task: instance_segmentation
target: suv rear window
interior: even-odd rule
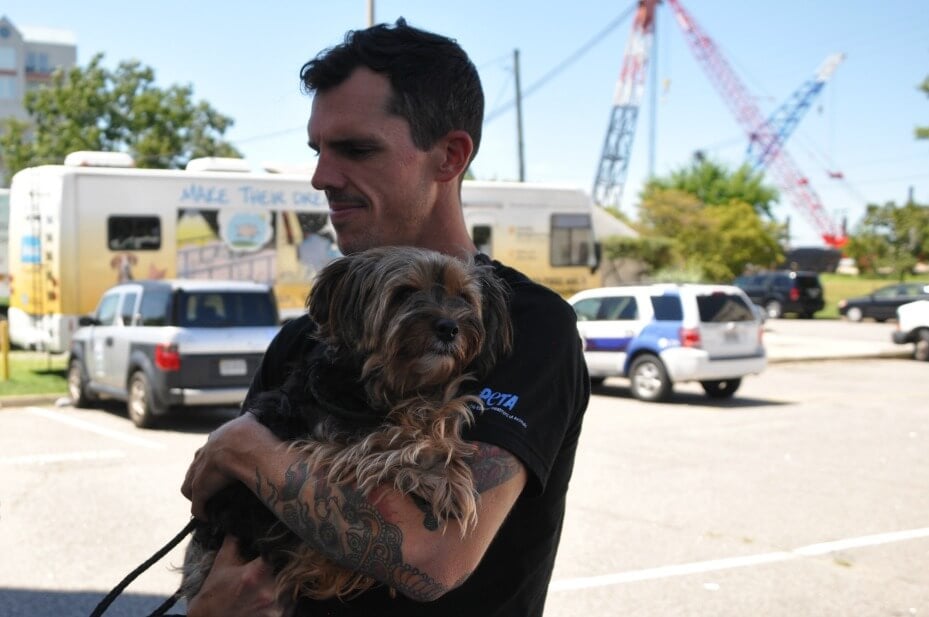
[[[270,295],[263,293],[204,291],[200,292],[189,292],[183,291],[178,293],[176,309],[177,313],[177,322],[178,326],[196,327],[263,326],[277,326],[276,312]]]
[[[722,322],[745,321],[755,321],[755,316],[752,310],[740,296],[721,292],[708,295],[700,295],[696,298],[701,322]]]

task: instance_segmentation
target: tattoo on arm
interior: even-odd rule
[[[412,599],[420,601],[432,601],[449,590],[433,578],[404,561],[402,553],[403,532],[399,527],[387,521],[362,491],[350,486],[331,486],[325,481],[324,474],[311,472],[306,463],[295,463],[286,470],[282,481],[278,484],[256,471],[256,493],[265,504],[279,515],[283,522],[299,536],[335,562],[385,583]],[[309,495],[313,495],[311,503],[306,500]],[[428,528],[428,515],[423,524]]]
[[[473,459],[472,466],[475,488],[478,493],[483,493],[506,482],[517,474],[519,470],[519,462],[512,454],[496,446],[479,442],[475,442],[479,450]]]

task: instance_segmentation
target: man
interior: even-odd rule
[[[477,388],[486,406],[464,436],[479,447],[472,467],[480,497],[478,526],[463,539],[453,524],[447,530],[426,528],[421,511],[410,497],[382,486],[368,499],[350,487],[332,487],[247,413],[216,430],[196,456],[181,490],[201,517],[207,499],[232,480],[244,482],[301,537],[331,558],[377,579],[383,585],[353,598],[320,602],[300,601],[297,615],[420,615],[541,616],[560,535],[566,495],[582,419],[589,395],[589,383],[572,310],[559,296],[495,261],[493,268],[511,287],[510,309],[514,327],[514,349]],[[484,100],[476,69],[455,41],[413,28],[400,19],[395,26],[382,25],[347,34],[345,41],[306,64],[300,73],[307,91],[315,93],[308,129],[309,145],[319,156],[312,184],[326,191],[340,249],[345,254],[383,245],[413,245],[464,258],[478,253],[464,223],[460,195],[461,180],[479,145]],[[274,601],[270,568],[259,559],[245,564],[235,553],[235,539],[228,538],[201,593],[189,603],[189,615],[282,615],[283,608]],[[313,346],[307,335],[314,327],[305,316],[286,325],[267,351],[248,398],[281,385],[289,363]]]

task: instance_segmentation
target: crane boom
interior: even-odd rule
[[[745,160],[755,170],[763,169],[780,150],[803,116],[838,66],[846,56],[839,52],[827,57],[814,76],[803,84],[780,106],[768,117],[767,124],[773,128],[774,140],[763,142],[760,135],[756,133],[751,134]]]
[[[634,137],[639,107],[644,93],[647,66],[652,44],[654,28],[654,11],[658,0],[639,0],[633,23],[631,36],[627,41],[619,77],[617,81],[609,125],[592,191],[593,200],[598,204],[619,206],[625,181],[631,147]]]
[[[776,143],[777,136],[770,124],[766,122],[753,99],[711,39],[677,0],[668,0],[691,50],[743,129],[751,139],[758,139],[760,143]],[[783,149],[778,149],[770,158],[769,168],[778,186],[813,224],[827,245],[835,247],[842,247],[847,240],[844,231],[831,220],[808,181],[799,171],[796,165]]]

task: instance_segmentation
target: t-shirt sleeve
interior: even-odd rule
[[[463,433],[467,439],[493,444],[506,450],[521,460],[530,474],[530,488],[538,493],[544,490],[550,471],[567,435],[575,433],[589,397],[589,381],[573,309],[561,298],[548,289],[527,281],[512,286],[511,309],[514,331],[513,351],[505,358],[499,361],[489,375],[476,385],[476,391],[485,406],[475,417],[475,423]]]

